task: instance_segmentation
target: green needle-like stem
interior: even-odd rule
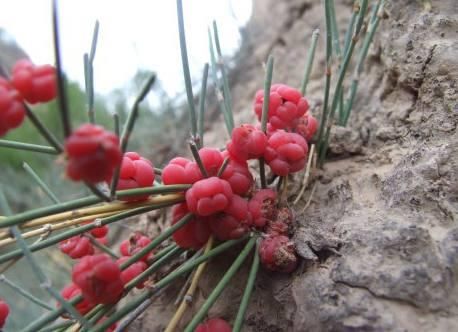
[[[226,288],[232,278],[238,270],[256,243],[256,238],[252,237],[248,242],[244,248],[231,266],[217,285],[210,294],[207,299],[194,316],[192,320],[185,329],[184,332],[193,332],[197,326],[202,320],[205,316],[210,308],[219,297],[224,289]]]
[[[194,103],[194,98],[192,89],[192,85],[189,67],[189,62],[188,60],[185,31],[183,11],[182,0],[177,0],[177,12],[178,22],[179,36],[181,55],[185,85],[189,110],[191,126],[191,134],[193,138],[197,136],[197,120],[195,108]]]
[[[60,41],[59,32],[58,11],[57,0],[53,0],[52,5],[52,14],[53,32],[54,50],[55,60],[57,79],[57,89],[58,93],[57,97],[61,116],[64,133],[64,137],[66,138],[70,135],[72,130],[71,125],[70,114],[69,107],[67,102],[66,85],[66,79],[65,79],[62,65],[61,56]]]
[[[272,55],[269,55],[266,67],[266,71],[264,83],[264,95],[262,109],[261,124],[261,128],[264,133],[268,132],[267,131],[268,114],[269,110],[270,96],[270,90],[272,82],[273,70],[274,59]]]
[[[63,147],[62,145],[56,137],[51,133],[30,108],[29,106],[24,103],[24,107],[28,118],[41,134],[50,145],[59,153],[63,152]]]
[[[203,146],[204,144],[204,122],[205,106],[207,87],[207,83],[209,70],[209,66],[207,62],[204,67],[202,81],[200,98],[199,99],[199,104],[198,127],[198,139],[199,145],[198,143],[199,148]]]
[[[303,79],[301,85],[301,93],[304,97],[306,93],[306,90],[309,80],[312,68],[313,68],[313,64],[316,48],[319,35],[319,29],[315,29],[312,34],[311,44],[309,49],[307,55],[306,65],[305,66]]]
[[[203,176],[206,178],[209,176],[201,159],[199,153],[197,146],[193,140],[189,141],[189,146],[192,154]]]
[[[37,184],[45,193],[55,204],[60,203],[60,201],[57,197],[32,168],[25,162],[24,161],[23,166],[24,170],[32,177]]]
[[[32,144],[20,142],[0,139],[0,147],[10,148],[14,149],[23,150],[41,153],[56,155],[60,153],[54,148],[50,146],[47,146]]]
[[[236,318],[233,325],[233,332],[240,332],[242,327],[245,315],[249,302],[254,286],[258,270],[259,270],[260,262],[259,254],[258,252],[259,248],[257,245],[254,255],[252,264],[248,278],[247,282],[242,298]]]

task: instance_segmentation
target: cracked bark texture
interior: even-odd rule
[[[454,1],[433,1],[432,11],[426,11],[421,0],[387,1],[385,18],[381,23],[369,53],[348,128],[335,127],[332,132],[329,159],[325,167],[314,174],[316,188],[310,207],[298,217],[298,224],[294,239],[299,252],[304,258],[301,268],[291,276],[260,272],[246,318],[245,331],[458,331],[458,142],[456,130],[458,119],[457,90],[458,66],[458,3]],[[324,78],[324,12],[322,1],[288,0],[255,0],[253,16],[245,31],[245,39],[231,75],[232,91],[237,123],[253,122],[252,101],[256,90],[262,88],[263,76],[262,63],[271,52],[275,58],[274,81],[299,87],[305,61],[305,56],[313,29],[320,28],[321,38],[307,94],[311,102],[311,112],[318,115],[322,105]],[[230,321],[235,317],[248,270],[246,265],[211,311],[209,316],[222,316]],[[212,263],[202,282],[195,302],[200,305],[222,275],[232,258],[228,257]],[[337,23],[343,37],[350,16],[352,1],[336,1]],[[161,309],[164,323],[156,323],[159,311],[149,311],[148,325],[142,324],[142,331],[157,331],[164,327],[172,309]],[[206,143],[212,146],[223,146],[227,138],[220,134],[226,131],[216,123],[206,137]],[[299,191],[300,175],[292,180],[288,191],[292,198]],[[312,191],[309,187],[298,207],[299,212]]]

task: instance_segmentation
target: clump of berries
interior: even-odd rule
[[[26,114],[24,103],[25,101],[31,104],[48,102],[52,100],[56,97],[56,71],[53,66],[47,65],[37,66],[27,59],[23,59],[16,62],[12,70],[12,76],[10,81],[0,78],[0,136],[4,135],[10,130],[19,127],[22,123]]]

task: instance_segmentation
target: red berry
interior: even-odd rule
[[[276,205],[276,200],[277,196],[276,192],[271,189],[263,189],[256,192],[249,202],[249,209],[252,219],[254,227],[260,228],[264,227],[268,221],[273,219],[275,217]]]
[[[112,177],[114,169],[118,166],[122,159],[121,151],[119,145],[119,139],[114,133],[107,131],[101,126],[90,124],[84,124],[74,132],[66,141],[65,148],[68,158],[68,162],[66,171],[69,178],[76,181],[85,181],[91,183],[96,183]]]
[[[29,103],[46,102],[53,100],[56,96],[57,92],[56,77],[56,70],[53,66],[49,65],[36,66],[28,60],[24,59],[17,62],[13,68],[11,81],[14,86]]]
[[[7,303],[0,299],[0,330],[4,326],[6,321],[9,314],[9,307]]]
[[[318,124],[318,122],[316,118],[309,114],[305,114],[305,115],[298,119],[295,125],[294,130],[295,132],[299,134],[306,139],[307,142],[310,142],[312,139],[317,130]]]
[[[151,239],[137,232],[131,235],[128,239],[121,242],[120,247],[120,251],[123,256],[131,256],[135,254],[151,243]],[[150,258],[152,257],[152,253],[148,253],[143,256],[142,260],[146,262]]]
[[[282,207],[276,211],[276,215],[273,219],[268,221],[266,232],[270,235],[289,235],[291,228],[292,230],[293,218],[293,214],[290,209],[286,207]]]
[[[198,166],[195,162],[193,162],[188,159],[181,157],[176,157],[169,162],[167,166],[163,168],[162,175],[162,179],[163,183],[167,185],[176,184],[192,184],[202,179],[202,176]]]
[[[145,158],[141,157],[138,153],[132,152],[128,152],[124,154],[121,166],[117,188],[119,190],[140,188],[153,186],[155,177],[153,164]],[[147,199],[150,195],[141,195],[137,196],[131,196],[123,198],[120,200],[129,201],[137,201]]]
[[[262,240],[260,244],[259,253],[262,264],[268,269],[273,271],[286,272],[286,273],[291,272],[296,268],[297,264],[297,257],[295,251],[294,244],[290,241],[288,237],[281,235],[277,236],[270,236]]]
[[[22,98],[18,92],[4,79],[0,78],[0,136],[5,135],[9,130],[20,126],[24,119],[25,115],[25,109],[22,102]]]
[[[73,283],[70,283],[62,289],[60,293],[62,297],[66,300],[70,300],[75,297],[81,294],[82,294],[81,289]],[[83,298],[79,303],[75,305],[75,307],[79,313],[83,315],[87,313],[95,307],[95,304],[91,303],[87,299]]]
[[[219,214],[212,219],[209,223],[211,229],[213,233],[218,239],[223,241],[226,240],[239,238],[248,232],[251,221],[251,216],[248,210],[248,202],[240,196],[234,195],[232,198],[231,203],[224,211],[224,213]]]
[[[268,139],[268,146],[264,155],[265,160],[270,167],[273,173],[280,176],[285,176],[291,173],[299,171],[305,166],[308,150],[308,145],[304,138],[298,134],[281,131],[277,131]]]
[[[246,162],[242,163],[237,162],[231,159],[225,169],[222,175],[221,174],[221,179],[228,181],[234,194],[240,195],[242,196],[248,193],[248,192],[252,187],[254,181],[252,176],[249,170]],[[226,157],[228,154],[227,150],[223,153],[223,157]]]
[[[233,129],[232,134],[231,141],[227,145],[227,149],[232,159],[243,162],[250,159],[256,159],[262,157],[264,153],[267,146],[267,136],[263,132],[252,125],[245,124]]]
[[[208,176],[216,176],[218,172],[224,161],[224,159],[222,153],[217,149],[204,147],[199,150],[199,156],[206,171]]]
[[[74,259],[78,259],[88,255],[94,254],[94,248],[91,243],[89,238],[82,236],[75,236],[68,239],[64,240],[59,243],[59,247],[62,252],[66,254],[70,257]]]
[[[88,299],[88,301],[99,304],[111,304],[115,303],[121,298],[123,291],[123,283],[121,279],[121,272],[117,264],[107,254],[101,254],[97,255],[84,257],[73,267],[72,276],[73,281],[81,290],[84,297]]]
[[[102,225],[104,226],[94,228],[90,231],[91,235],[92,235],[96,238],[105,238],[109,231],[109,229],[108,225]]]
[[[208,240],[211,234],[211,231],[209,227],[210,219],[203,217],[198,217],[196,216],[185,225],[173,233],[173,238],[176,244],[182,248],[189,249],[200,249]],[[175,205],[172,210],[172,224],[176,223],[186,215],[189,211],[185,202],[180,204]]]
[[[121,279],[124,285],[128,283],[147,269],[147,265],[145,262],[141,261],[137,261],[125,269],[121,271]],[[118,259],[116,263],[120,266],[123,263],[129,259],[130,258],[125,256]],[[141,289],[144,287],[144,283],[143,283],[136,285],[136,288]]]
[[[201,216],[208,216],[222,211],[228,207],[232,198],[233,194],[230,184],[226,181],[215,177],[210,177],[196,182],[186,193],[186,200],[188,208],[191,212]]]
[[[283,129],[292,128],[294,121],[304,115],[307,111],[309,107],[307,100],[303,97],[299,91],[284,84],[276,84],[271,86],[270,93],[268,119],[269,123],[276,129]],[[255,98],[254,109],[260,121],[262,112],[262,106],[264,98],[264,94],[263,90],[259,90],[256,94]]]
[[[100,244],[104,245],[108,245],[108,239],[106,235],[105,237],[97,238],[96,237],[96,242],[97,240]]]
[[[231,332],[232,330],[231,326],[224,320],[220,318],[211,318],[205,322],[200,324],[196,327],[195,332]]]

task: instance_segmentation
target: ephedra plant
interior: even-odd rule
[[[297,89],[284,83],[272,83],[274,60],[270,55],[266,63],[264,87],[254,95],[253,111],[259,121],[251,124],[234,124],[228,76],[223,63],[216,22],[209,34],[212,78],[221,97],[220,106],[230,139],[224,147],[204,147],[204,115],[209,65],[205,66],[199,105],[195,106],[189,71],[181,0],[177,0],[179,35],[190,122],[189,146],[194,160],[177,155],[160,170],[138,153],[128,149],[130,136],[134,133],[140,104],[156,80],[154,74],[145,82],[125,122],[121,125],[115,120],[114,132],[96,124],[93,109],[93,68],[98,28],[96,24],[91,52],[85,56],[86,91],[88,95],[88,123],[73,129],[66,96],[66,82],[61,68],[57,6],[53,2],[53,19],[56,66],[39,66],[27,61],[19,60],[12,70],[11,78],[0,80],[0,135],[19,127],[26,115],[50,145],[46,146],[0,139],[1,147],[27,150],[31,153],[53,154],[64,160],[67,179],[88,187],[94,194],[63,203],[30,167],[25,167],[32,178],[55,203],[49,206],[25,211],[12,211],[4,194],[0,190],[1,216],[0,223],[1,271],[5,271],[21,259],[25,259],[33,270],[36,282],[54,298],[56,304],[49,304],[2,276],[3,285],[16,289],[16,294],[43,308],[43,314],[39,319],[29,322],[24,331],[122,331],[150,305],[165,288],[185,277],[190,278],[184,296],[165,331],[176,331],[178,324],[184,324],[186,331],[240,331],[260,267],[280,273],[291,273],[297,268],[299,258],[291,239],[296,214],[295,207],[309,181],[311,169],[324,161],[333,124],[346,125],[350,115],[365,57],[383,11],[384,1],[355,1],[348,29],[342,46],[337,27],[333,0],[324,1],[326,28],[326,62],[323,112],[316,117],[311,114],[305,93],[318,39],[318,31],[313,32],[301,88]],[[109,246],[106,240],[111,224],[121,222],[126,218],[161,209],[170,210],[169,226],[154,238],[137,232],[128,235],[117,249]],[[235,260],[189,322],[180,322],[203,273],[211,273],[206,267],[207,261],[230,250],[240,250]],[[247,260],[251,266],[237,315],[224,320],[218,317],[207,317],[208,311]],[[35,252],[53,246],[74,260],[70,284],[60,290],[55,289],[34,256]],[[61,142],[40,121],[32,106],[37,103],[46,103],[56,97],[58,101],[65,140]],[[304,171],[303,187],[295,202],[288,202],[284,194],[288,177]],[[0,328],[8,319],[10,298],[0,300]],[[355,69],[348,96],[344,99],[345,77],[351,66]],[[180,265],[159,276],[157,272],[181,255]],[[358,44],[362,44],[355,64],[350,61]],[[138,289],[135,296],[127,296],[134,288]],[[257,165],[256,173],[249,166]]]

